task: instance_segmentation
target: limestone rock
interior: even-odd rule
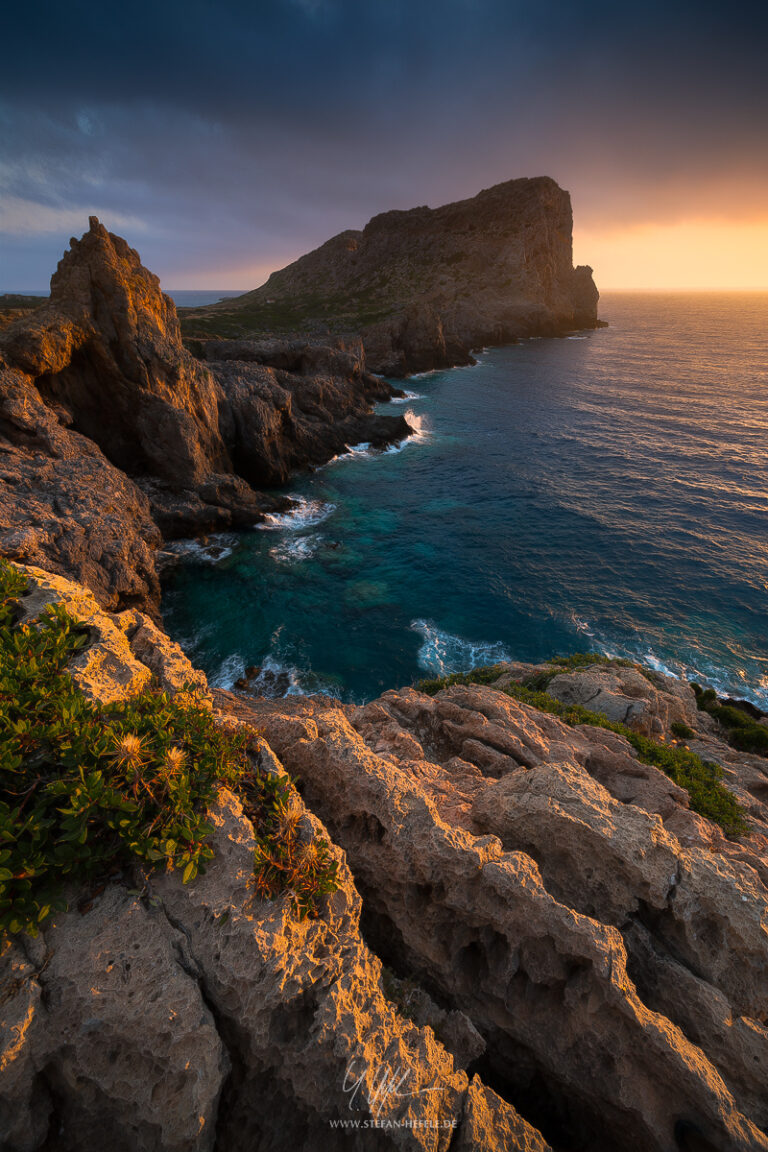
[[[207,333],[329,332],[362,334],[369,369],[395,375],[471,362],[470,349],[532,335],[548,335],[597,326],[597,293],[589,267],[572,267],[572,215],[569,195],[549,178],[510,180],[479,193],[476,197],[432,210],[426,207],[387,212],[373,218],[362,232],[346,231],[272,276],[264,286],[244,296],[184,313],[184,330],[195,336]]]
[[[0,950],[0,1137],[4,1146],[22,1152],[31,1152],[40,1147],[46,1136],[51,1103],[47,1090],[38,1080],[35,1048],[42,1038],[41,1012],[41,987],[34,970],[20,946],[7,940]]]
[[[158,1148],[174,1152],[206,1152],[214,1147],[219,1101],[230,1063],[210,1010],[205,1003],[193,964],[187,959],[185,937],[169,924],[161,908],[145,908],[141,901],[116,885],[110,887],[84,916],[75,912],[60,916],[44,936],[50,960],[40,978],[46,993],[45,1033],[35,1058],[40,1066],[45,1055],[45,1081],[56,1102],[55,1122],[59,1129],[57,1147],[69,1151],[108,1146],[122,1152],[149,1152]]]
[[[640,765],[626,739],[589,725],[575,729],[490,687],[455,686],[429,698],[407,688],[356,710],[330,700],[230,701],[230,707],[258,724],[300,786],[305,799],[345,850],[363,898],[367,938],[397,973],[428,984],[449,1005],[468,1015],[488,1046],[484,1060],[507,1098],[553,1143],[601,1152],[627,1146],[642,1152],[675,1152],[683,1146],[723,1150],[768,1148],[764,1079],[768,1058],[764,1010],[767,974],[768,891],[760,812],[750,838],[730,846],[717,828],[689,811],[685,794],[647,765]],[[674,834],[677,820],[685,831],[685,843]]]
[[[4,1007],[0,1014],[0,1055],[7,1073],[0,1086],[0,1137],[7,1152],[37,1152],[52,1135],[62,1152],[94,1152],[108,1144],[119,1152],[189,1152],[214,1148],[234,1152],[256,1147],[291,1152],[294,1147],[367,1150],[374,1131],[380,1148],[445,1152],[456,1137],[478,1152],[546,1152],[547,1143],[510,1107],[475,1078],[471,1084],[428,1027],[420,1028],[404,1018],[382,993],[381,964],[362,942],[358,927],[360,900],[339,850],[341,886],[317,920],[296,921],[286,898],[264,904],[253,894],[253,830],[235,797],[224,790],[211,813],[215,857],[205,874],[185,887],[177,873],[141,876],[139,896],[116,881],[92,899],[89,911],[60,913],[36,945],[36,971],[18,952],[0,959]],[[307,812],[303,817],[307,834],[326,835],[322,825]],[[370,1127],[344,1133],[341,1122],[363,1120]]]
[[[131,652],[156,678],[160,688],[171,693],[179,692],[191,685],[196,692],[206,694],[208,685],[205,674],[193,666],[178,644],[174,642],[148,617],[134,610],[121,613],[116,620],[128,638]]]
[[[40,937],[6,944],[0,953],[0,1142],[3,1152],[100,1152],[106,1146],[120,1152],[241,1152],[255,1148],[292,1152],[296,1148],[364,1152],[369,1148],[445,1152],[457,1142],[480,1152],[547,1152],[547,1144],[513,1107],[463,1071],[432,1029],[445,1027],[453,1047],[469,1060],[483,1047],[471,1023],[457,1011],[444,1012],[422,997],[428,1020],[417,1026],[386,996],[381,963],[364,942],[359,929],[361,901],[341,850],[330,845],[339,869],[339,887],[314,919],[297,920],[289,894],[268,902],[257,897],[254,881],[255,831],[236,796],[222,788],[209,813],[214,859],[195,881],[185,886],[179,873],[149,873],[138,867],[105,878],[85,894],[69,888],[70,909],[45,922]],[[60,603],[93,633],[84,668],[72,672],[92,696],[108,701],[154,671],[172,692],[188,679],[184,657],[150,622],[133,611],[111,616],[99,609],[91,593],[70,581],[29,568],[30,591],[22,600],[23,619],[34,620],[47,604]],[[268,744],[254,733],[250,744],[263,772],[280,775],[285,771]],[[303,837],[329,839],[324,826],[292,794]],[[120,671],[102,674],[108,656],[121,663]],[[84,675],[95,664],[99,675]]]
[[[614,664],[609,667],[597,664],[592,667],[555,676],[546,687],[548,693],[566,704],[578,704],[604,715],[611,721],[623,724],[645,735],[656,736],[669,733],[672,723],[677,722],[696,728],[701,716],[697,709],[695,695],[688,684],[667,678],[659,678],[664,690],[654,686],[648,674],[633,667],[624,667]]]
[[[175,308],[171,300],[161,293],[158,278],[143,267],[138,254],[91,216],[90,229],[79,242],[73,238],[51,281],[51,297],[22,323],[9,329],[3,336],[4,353],[17,369],[34,378],[43,399],[66,413],[70,425],[99,445],[114,465],[129,473],[151,473],[178,487],[194,487],[210,471],[227,471],[229,461],[218,431],[216,389],[210,374],[182,348]]]
[[[68,671],[76,685],[87,698],[107,703],[122,700],[139,692],[150,683],[151,669],[135,656],[125,633],[113,617],[101,610],[92,594],[80,585],[63,577],[55,576],[33,567],[20,567],[29,582],[29,591],[21,600],[23,611],[21,622],[34,622],[49,605],[59,605],[79,621],[89,634],[88,643],[70,662]]]
[[[201,671],[194,668],[182,650],[149,618],[134,610],[112,615],[101,609],[92,593],[78,583],[31,566],[18,566],[28,581],[28,591],[21,599],[21,622],[35,622],[49,605],[60,605],[88,631],[88,644],[69,662],[68,671],[78,688],[87,698],[105,703],[123,700],[138,693],[148,686],[153,677],[160,688],[174,694],[191,685],[201,701],[207,697],[207,680]]]
[[[159,605],[159,585],[152,554],[160,542],[160,533],[151,517],[148,500],[132,480],[107,460],[97,445],[60,422],[68,418],[46,406],[29,377],[4,365],[0,354],[0,547],[6,556],[75,578],[90,588],[104,607],[115,609],[138,603],[156,612]]]

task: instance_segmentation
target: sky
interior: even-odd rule
[[[360,228],[378,211],[459,200],[510,177],[550,175],[572,194],[576,262],[591,264],[600,289],[768,288],[768,5],[672,0],[625,4],[606,0],[182,0],[38,0],[10,6],[3,16],[4,61],[0,78],[0,291],[44,288],[71,235],[81,235],[92,213],[137,248],[166,288],[251,289],[274,271],[345,228]]]

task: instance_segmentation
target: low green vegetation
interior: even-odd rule
[[[741,708],[731,705],[721,703],[713,689],[705,689],[695,682],[692,686],[696,695],[699,710],[707,712],[723,726],[728,741],[735,749],[768,757],[768,727],[758,721]]]
[[[540,686],[541,676],[532,676],[527,681],[508,683],[498,690],[523,703],[555,716],[571,727],[590,725],[613,731],[627,739],[641,761],[657,767],[688,792],[691,808],[719,825],[728,837],[736,837],[745,833],[748,827],[743,810],[736,799],[722,783],[722,770],[717,764],[703,760],[687,748],[664,744],[641,735],[622,724],[610,721],[603,715],[578,705],[565,704],[549,694]],[[419,690],[431,695],[446,687],[458,684],[494,684],[504,672],[504,667],[496,665],[438,679],[420,681],[416,686]],[[553,661],[560,670],[585,666],[587,662],[612,662],[605,658],[595,661],[592,654],[582,657],[570,657],[567,662]]]
[[[269,899],[288,889],[297,915],[316,914],[321,896],[336,888],[336,866],[324,841],[302,842],[289,780],[261,773],[247,753],[252,733],[220,726],[192,689],[171,697],[154,686],[123,702],[102,705],[86,699],[76,688],[65,667],[89,638],[62,606],[50,606],[35,624],[18,624],[18,601],[27,584],[15,567],[0,560],[0,931],[34,933],[54,911],[64,909],[63,883],[93,884],[134,862],[182,870],[184,883],[190,882],[213,855],[206,811],[220,783],[236,790],[254,821],[257,837],[255,867],[257,891]]]
[[[599,653],[589,652],[554,658],[548,662],[549,668],[528,678],[525,683],[528,688],[544,691],[555,676],[570,671],[591,667],[597,664],[627,667],[639,667],[631,661],[624,659],[614,659]],[[416,686],[419,690],[431,695],[442,688],[458,684],[493,684],[505,672],[504,665],[494,665],[472,670],[466,673],[455,673],[443,678],[421,680]]]
[[[682,740],[694,738],[695,734],[694,730],[689,726],[683,722],[679,721],[675,721],[670,726],[673,735],[677,738]]]
[[[335,331],[354,331],[392,315],[393,303],[381,297],[379,293],[369,289],[364,289],[357,292],[324,296],[313,294],[296,295],[271,301],[250,299],[241,303],[231,302],[208,309],[178,309],[183,336],[189,340],[204,337],[236,338],[251,335],[278,333],[283,335],[321,328],[329,328]]]
[[[471,684],[488,685],[494,684],[505,671],[504,666],[494,665],[475,669],[465,673],[455,673],[441,678],[425,679],[420,680],[415,686],[419,691],[429,695],[434,695],[439,691],[444,688],[456,685],[467,685]]]
[[[29,311],[34,310],[47,301],[48,297],[33,296],[10,293],[0,294],[0,312],[9,311],[25,310]]]

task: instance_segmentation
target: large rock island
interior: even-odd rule
[[[548,177],[510,180],[481,192],[473,198],[439,207],[386,212],[373,218],[362,231],[346,231],[270,277],[265,285],[243,296],[183,314],[183,328],[191,335],[241,336],[254,333],[300,331],[362,334],[369,369],[393,376],[470,362],[471,349],[534,335],[560,335],[575,329],[596,327],[598,294],[589,266],[573,267],[571,202],[569,194]]]

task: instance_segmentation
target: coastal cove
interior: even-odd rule
[[[164,572],[162,610],[167,629],[216,685],[228,687],[251,665],[264,670],[252,689],[266,693],[326,691],[350,700],[370,699],[388,687],[504,658],[538,661],[555,654],[593,648],[682,674],[764,705],[768,699],[768,626],[766,622],[765,527],[768,510],[768,394],[764,350],[768,293],[675,295],[603,294],[600,314],[611,326],[567,339],[531,340],[487,351],[476,365],[410,378],[406,403],[385,409],[404,413],[420,431],[400,448],[376,453],[359,447],[313,473],[295,478],[285,491],[301,499],[298,515],[268,518],[267,525],[180,547],[181,561]]]

